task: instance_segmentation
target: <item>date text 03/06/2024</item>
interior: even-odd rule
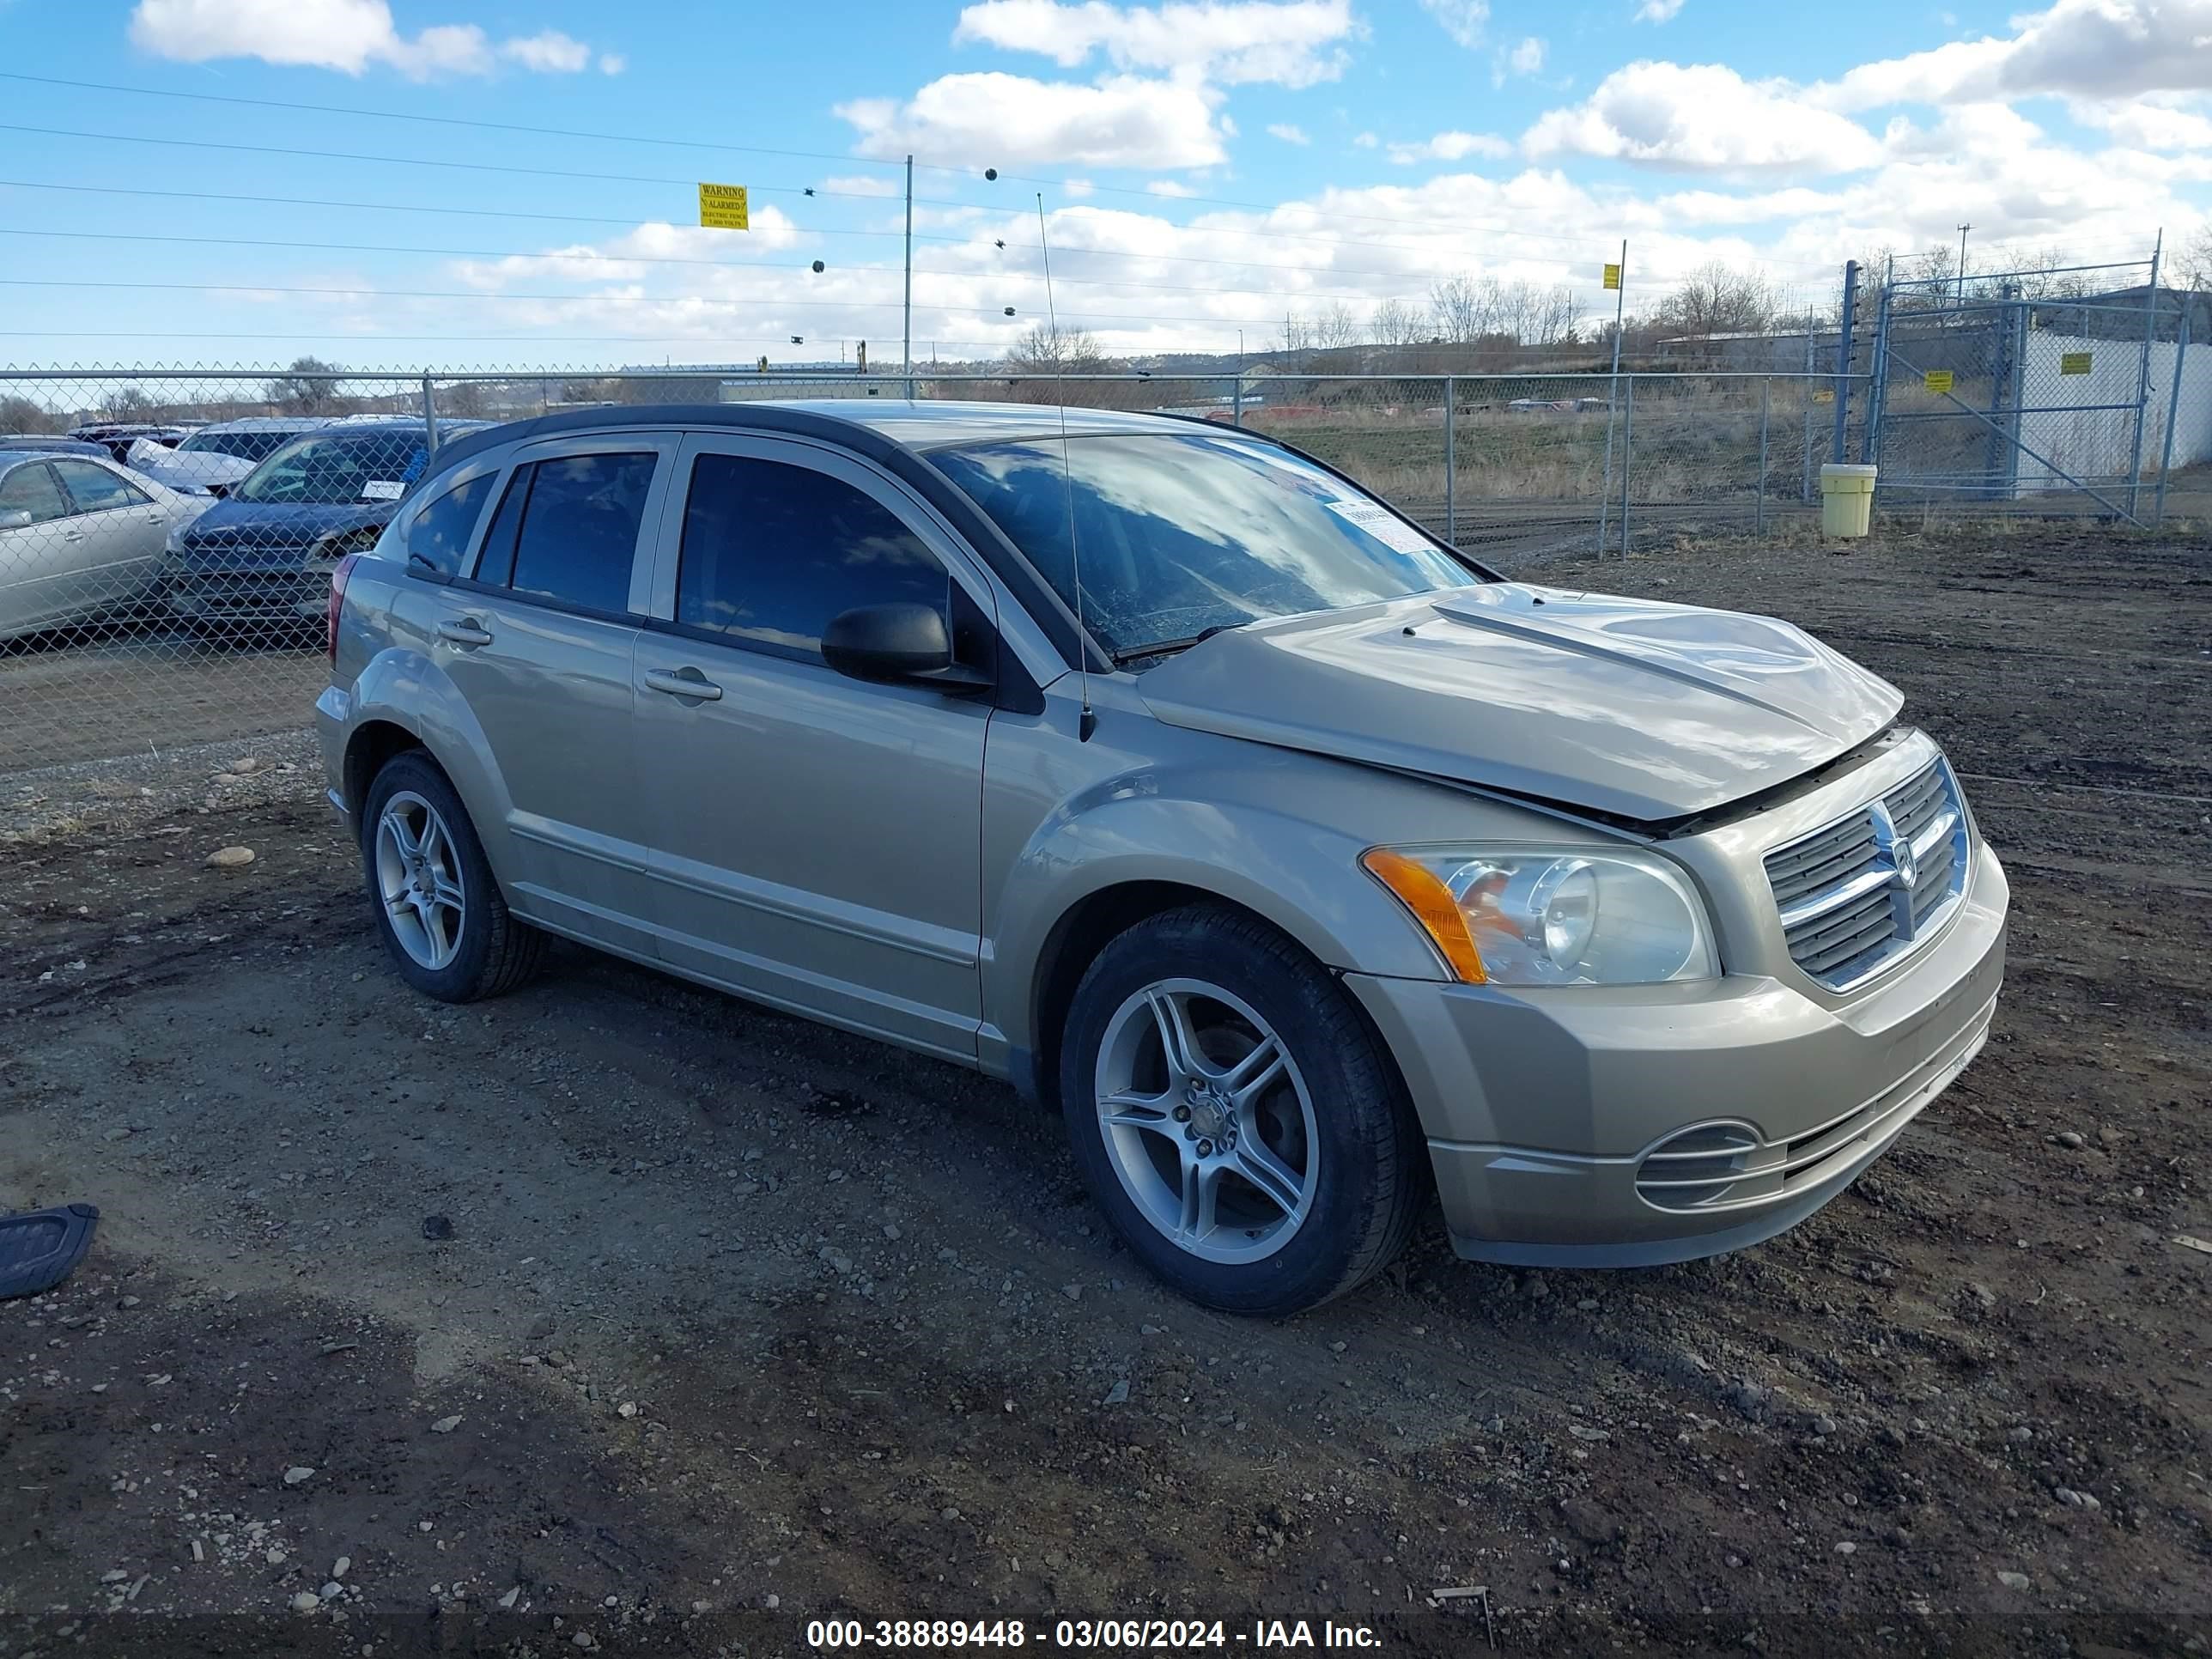
[[[1324,1621],[1258,1620],[1248,1629],[1231,1630],[1223,1620],[1139,1619],[1060,1620],[1032,1632],[1024,1620],[811,1620],[805,1632],[809,1646],[817,1650],[1021,1648],[1030,1645],[1079,1650],[1243,1649],[1250,1651],[1380,1648],[1383,1641],[1370,1626]]]

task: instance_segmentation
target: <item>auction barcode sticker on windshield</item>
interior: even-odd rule
[[[1432,544],[1417,530],[1375,503],[1331,499],[1322,503],[1331,511],[1397,552],[1410,553],[1431,550]]]
[[[360,494],[361,499],[367,501],[396,501],[401,499],[405,490],[405,483],[397,481],[368,481],[362,485]]]

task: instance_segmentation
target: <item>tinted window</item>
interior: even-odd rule
[[[1075,603],[1074,567],[1080,554],[1083,618],[1110,650],[1127,655],[1256,618],[1327,610],[1478,582],[1480,579],[1432,539],[1352,484],[1273,446],[1225,435],[1182,434],[1079,436],[1067,442],[1010,442],[931,455],[931,459],[974,499],[1072,607]],[[1076,540],[1071,545],[1071,489]]]
[[[448,576],[457,573],[481,509],[496,474],[488,473],[446,492],[422,509],[410,531],[407,549],[410,563],[420,563]]]
[[[0,509],[28,512],[33,523],[46,522],[68,515],[70,509],[48,469],[43,463],[21,465],[8,472],[0,483]]]
[[[584,609],[618,613],[627,609],[632,567],[645,504],[657,457],[649,453],[582,455],[541,462],[533,470],[514,558],[512,585],[516,591],[538,594]]]
[[[79,512],[90,513],[147,503],[152,499],[99,465],[82,460],[61,459],[52,463]]]
[[[824,624],[848,608],[911,601],[946,609],[950,579],[943,565],[896,517],[865,492],[818,471],[784,464],[731,456],[703,455],[695,464],[684,526],[678,583],[677,620],[686,624],[723,631],[765,646],[817,654]]]

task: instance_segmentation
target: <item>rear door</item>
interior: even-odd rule
[[[108,468],[89,459],[58,459],[51,463],[70,499],[73,511],[64,533],[74,597],[73,614],[91,614],[138,597],[152,581],[161,553],[170,520],[168,513],[148,494]]]
[[[678,440],[669,432],[626,431],[612,436],[555,441],[523,449],[486,492],[491,515],[474,563],[462,577],[437,588],[430,653],[467,703],[506,798],[501,805],[511,856],[501,873],[516,908],[556,928],[637,955],[654,955],[641,844],[646,830],[633,726],[632,657],[651,577],[650,553]],[[415,521],[417,532],[434,519],[434,502]]]
[[[973,1058],[979,1018],[981,783],[991,701],[925,686],[862,684],[828,667],[819,648],[824,625],[847,608],[890,602],[923,602],[945,611],[962,661],[988,668],[995,640],[991,589],[951,531],[894,480],[844,453],[802,441],[720,433],[688,438],[664,522],[652,612],[635,657],[640,783],[654,828],[648,859],[668,961],[777,1005],[952,1055]]]

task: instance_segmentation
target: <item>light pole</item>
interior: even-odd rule
[[[1972,227],[1970,223],[1960,223],[1958,227],[1960,235],[1957,283],[1958,301],[1963,306],[1965,295],[1966,238]]]

